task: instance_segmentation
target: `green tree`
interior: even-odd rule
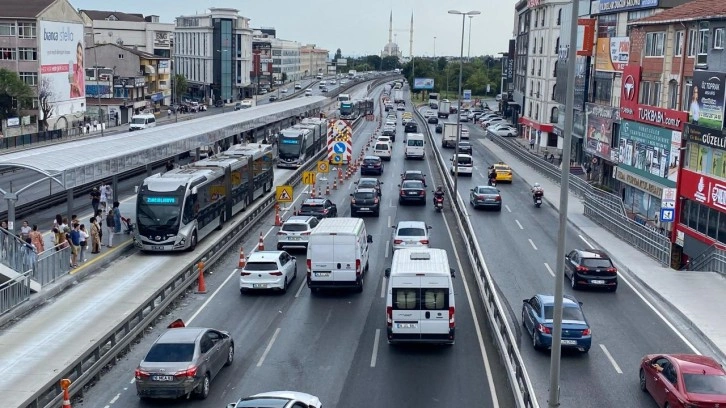
[[[340,48],[338,48],[334,56],[333,60],[336,61],[341,58],[342,58],[342,53]]]
[[[180,101],[183,95],[187,92],[188,84],[187,80],[184,75],[180,74],[176,74],[173,79],[174,81],[174,89],[176,100]]]
[[[392,56],[385,56],[382,60],[382,70],[385,71],[390,71],[397,68],[401,68],[401,65],[399,60],[398,57]]]
[[[438,71],[444,71],[446,68],[448,64],[448,62],[446,58],[444,57],[439,57],[437,61],[437,67]]]
[[[288,77],[287,73],[283,72],[281,76],[281,79],[283,83],[287,82],[288,78]]]
[[[33,94],[31,87],[21,80],[17,73],[4,68],[0,68],[0,119],[5,119],[18,116],[21,110],[29,107],[32,102]]]
[[[363,58],[365,59],[365,60],[368,65],[374,70],[379,70],[382,65],[382,59],[380,56],[376,55],[369,55]]]

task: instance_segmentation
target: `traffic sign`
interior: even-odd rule
[[[346,152],[347,148],[346,149],[346,144],[343,142],[336,142],[333,146],[333,152],[337,154],[342,154]]]
[[[329,173],[329,163],[326,161],[318,161],[317,164],[317,171],[321,173]]]
[[[675,210],[673,209],[665,208],[661,208],[660,213],[660,221],[663,222],[673,222],[675,219]]]
[[[331,163],[334,164],[342,164],[343,162],[343,155],[341,154],[335,153],[337,154],[334,154],[331,160]]]
[[[289,203],[293,202],[293,187],[290,185],[282,185],[276,187],[276,198],[278,202],[285,203]]]
[[[302,180],[303,184],[308,185],[314,185],[316,180],[316,172],[312,171],[304,171],[303,174]]]

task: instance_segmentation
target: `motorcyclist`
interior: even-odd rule
[[[541,183],[534,183],[531,189],[533,200],[534,201],[536,201],[537,197],[542,197],[544,194],[544,190],[540,184]]]
[[[436,205],[436,201],[439,199],[443,201],[445,193],[444,194],[443,187],[439,185],[434,193],[434,205]]]
[[[497,174],[494,166],[493,165],[488,168],[489,171],[488,176],[489,184],[491,185],[495,183],[496,181]]]

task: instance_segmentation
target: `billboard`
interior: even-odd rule
[[[609,160],[615,160],[611,147],[613,124],[615,120],[619,119],[617,109],[607,106],[603,106],[590,103],[586,103],[586,128],[585,139],[586,141],[585,148],[588,152]]]
[[[339,66],[347,66],[347,59],[340,58],[336,60],[336,65]]]
[[[414,82],[413,89],[433,90],[434,88],[434,79],[432,78],[414,78]]]
[[[641,176],[657,182],[667,187],[674,187],[677,180],[679,154],[682,143],[682,132],[630,121],[622,120],[620,129],[618,161],[623,168]]]
[[[693,84],[690,95],[689,110],[689,122],[697,125],[719,130],[723,129],[724,121],[724,96],[726,88],[726,74],[718,72],[695,70],[693,74]]]
[[[622,72],[629,61],[630,45],[630,37],[611,37],[609,38],[598,38],[597,42],[596,63],[596,70],[612,72]]]
[[[617,13],[627,11],[631,11],[658,7],[659,0],[600,0],[596,4],[595,9],[592,14],[596,14]]]
[[[53,116],[60,116],[85,110],[85,93],[84,38],[83,23],[56,22],[40,20],[38,31],[40,54],[40,77],[39,86],[42,92],[47,92],[49,102],[54,105]]]

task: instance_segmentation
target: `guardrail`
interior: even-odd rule
[[[0,285],[0,315],[10,310],[19,304],[28,300],[31,292],[30,287],[30,273],[29,271],[1,284]]]
[[[516,338],[507,318],[507,309],[503,307],[495,286],[494,281],[487,267],[479,246],[474,229],[469,219],[466,205],[460,198],[458,192],[453,190],[453,180],[447,168],[446,162],[438,148],[433,148],[437,168],[443,176],[445,187],[449,194],[458,226],[464,238],[469,259],[473,267],[480,297],[485,307],[488,319],[494,331],[500,354],[507,368],[507,375],[513,390],[516,403],[518,408],[539,408],[535,393],[519,350]],[[436,142],[428,126],[424,125],[425,132],[431,145],[435,146]],[[417,108],[413,110],[421,123],[428,123]]]
[[[273,209],[276,202],[274,190],[254,203],[247,211],[247,216],[237,222],[229,233],[221,237],[203,254],[196,256],[163,287],[158,290],[139,307],[130,313],[128,318],[115,326],[113,330],[90,346],[87,351],[74,361],[62,372],[58,374],[40,390],[22,404],[24,408],[56,407],[61,404],[62,392],[58,382],[65,377],[73,381],[69,389],[71,397],[81,394],[85,386],[98,377],[107,364],[112,363],[119,354],[125,351],[138,336],[191,285],[198,280],[197,264],[203,259],[207,269],[231,249],[232,245],[242,238],[269,212]],[[303,172],[314,167],[318,161],[327,154],[327,149],[323,149],[281,184],[296,185],[301,183]],[[357,121],[352,125],[356,127],[361,121]]]

